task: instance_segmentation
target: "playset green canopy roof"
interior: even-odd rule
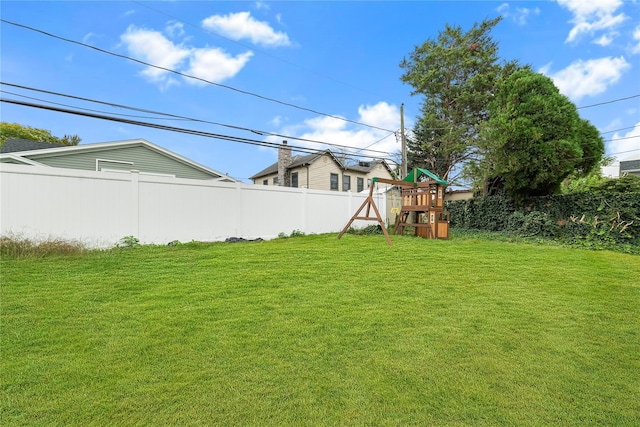
[[[417,182],[424,174],[433,180],[435,180],[439,184],[444,185],[448,185],[449,183],[428,170],[419,168],[415,168],[401,181],[410,182]],[[414,174],[415,172],[417,175],[414,179]]]

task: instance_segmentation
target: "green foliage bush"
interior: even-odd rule
[[[132,235],[128,235],[130,236],[125,236],[120,239],[118,243],[115,244],[116,248],[125,249],[129,249],[134,248],[140,246],[140,244],[139,239]]]
[[[515,206],[507,197],[501,196],[488,196],[486,197],[448,202],[447,208],[451,214],[451,225],[456,226],[461,228],[494,231],[504,230],[507,226],[509,215],[516,210]]]
[[[0,122],[0,147],[5,143],[8,138],[15,138],[65,145],[77,145],[81,142],[81,138],[77,135],[66,135],[61,138],[54,136],[49,130],[30,127],[16,123]]]
[[[617,192],[621,193],[630,192],[640,192],[640,176],[632,175],[630,174],[619,178],[607,179],[588,186],[588,190],[595,192]]]
[[[305,234],[303,231],[296,229],[294,229],[291,233],[290,235],[285,234],[287,233],[281,232],[278,234],[278,238],[282,239],[305,236]]]
[[[347,231],[348,234],[359,235],[368,235],[383,234],[382,227],[378,224],[372,224],[366,226],[362,228],[358,228],[350,227]]]
[[[640,192],[620,192],[617,188],[607,191],[587,192],[564,194],[528,199],[522,208],[518,208],[505,196],[493,196],[448,202],[447,207],[451,216],[451,226],[460,229],[490,231],[502,231],[514,236],[553,239],[578,246],[599,249],[605,248],[636,252],[640,244]],[[623,189],[621,182],[617,187]]]
[[[550,217],[548,213],[539,211],[533,211],[526,214],[521,211],[514,211],[508,218],[505,230],[518,236],[525,237],[554,237],[557,226]]]

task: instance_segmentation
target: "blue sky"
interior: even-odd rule
[[[375,151],[356,151],[362,156],[390,157],[401,148],[393,132],[400,128],[400,105],[404,103],[405,127],[410,128],[419,112],[420,98],[411,96],[411,87],[402,83],[399,62],[421,43],[436,36],[447,24],[467,30],[476,22],[502,15],[504,19],[492,32],[503,60],[516,59],[553,78],[558,88],[580,108],[579,112],[602,132],[609,153],[622,160],[640,156],[640,1],[603,0],[509,1],[339,2],[257,1],[249,2],[172,1],[150,2],[120,1],[1,1],[0,11],[2,19],[198,78],[189,78],[4,22],[0,26],[2,98],[48,105],[65,104],[64,108],[97,110],[102,115],[127,114],[129,119],[260,141],[289,140],[290,145],[318,149],[326,146],[292,137]],[[51,130],[54,135],[77,134],[87,143],[142,138],[243,181],[276,160],[276,149],[2,103],[0,120]],[[232,126],[173,119],[149,113],[107,106],[10,86],[6,83]],[[264,132],[291,137],[267,136]]]

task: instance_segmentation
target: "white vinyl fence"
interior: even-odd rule
[[[110,247],[126,236],[135,236],[142,243],[164,244],[173,241],[220,241],[232,237],[273,239],[281,233],[289,234],[296,229],[306,234],[341,231],[368,195],[345,192],[335,192],[233,183],[215,182],[147,175],[143,173],[99,172],[7,164],[1,164],[0,169],[0,234],[37,240],[60,239],[81,242],[90,247]],[[375,195],[378,208],[383,216],[386,209],[385,196]],[[376,222],[357,221],[353,226],[360,227]]]

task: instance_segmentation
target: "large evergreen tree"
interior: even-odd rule
[[[476,169],[476,182],[483,184],[487,193],[504,190],[517,202],[527,197],[552,194],[558,190],[563,180],[571,173],[586,174],[599,165],[604,153],[604,142],[596,128],[580,117],[574,104],[565,96],[561,94],[550,78],[527,69],[521,69],[501,79],[493,100],[488,104],[489,118],[483,126],[479,141],[484,156]]]
[[[410,167],[425,167],[445,179],[453,180],[460,173],[462,164],[478,155],[475,142],[478,131],[478,124],[487,119],[487,106],[499,75],[518,67],[514,62],[502,66],[499,62],[497,43],[491,37],[491,30],[501,21],[499,17],[476,24],[466,33],[460,27],[447,26],[435,39],[430,39],[415,48],[408,58],[404,58],[400,65],[404,72],[400,79],[413,87],[412,95],[423,95],[421,114],[407,142],[408,162]]]

